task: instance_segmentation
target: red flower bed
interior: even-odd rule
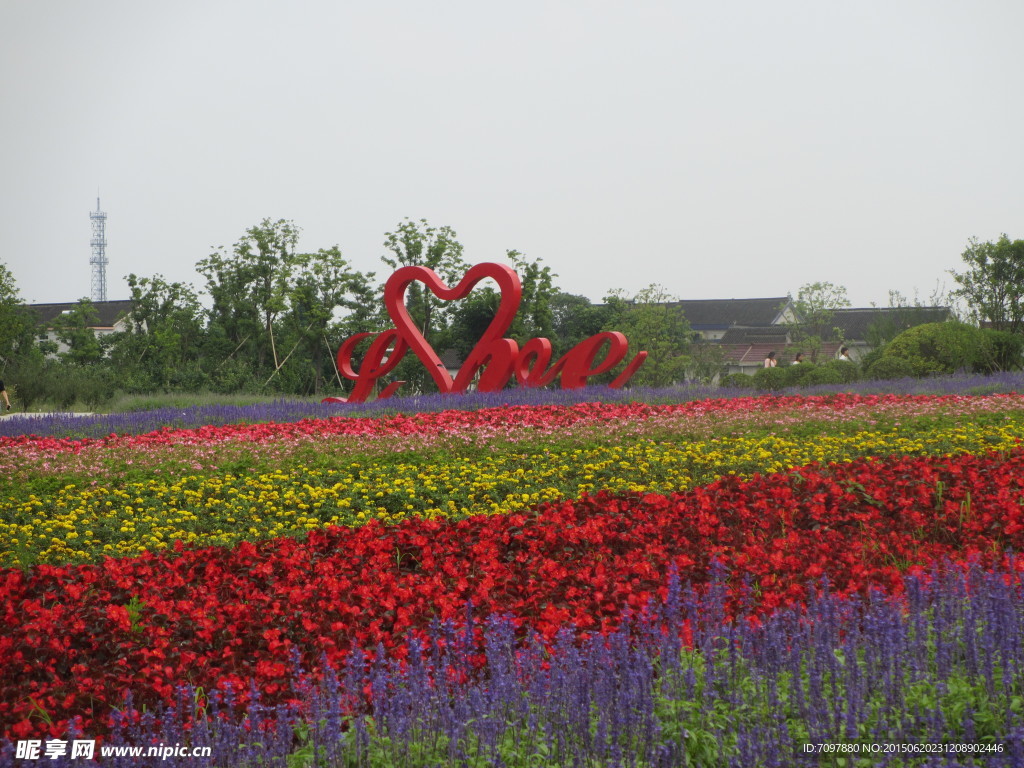
[[[801,469],[746,481],[728,478],[682,494],[612,497],[604,494],[512,515],[479,517],[454,523],[414,520],[388,529],[376,524],[311,532],[306,542],[285,539],[227,549],[189,550],[83,566],[38,566],[29,574],[14,570],[0,571],[0,658],[5,659],[0,688],[0,727],[8,737],[47,731],[39,711],[52,718],[51,734],[59,734],[70,715],[88,713],[87,723],[96,727],[130,687],[139,706],[170,697],[174,684],[187,681],[207,687],[231,680],[243,691],[253,678],[269,698],[287,695],[291,649],[298,650],[307,668],[316,667],[322,654],[339,664],[350,647],[397,649],[405,633],[426,627],[434,617],[458,621],[470,600],[478,613],[508,612],[550,637],[569,622],[588,632],[613,627],[624,607],[642,609],[654,594],[664,595],[668,567],[675,563],[684,580],[703,581],[713,556],[733,570],[733,598],[741,599],[744,576],[764,611],[805,597],[808,579],[827,574],[836,591],[852,592],[875,586],[898,590],[907,569],[939,559],[977,557],[986,562],[1024,544],[1024,450],[1007,455],[889,459]]]

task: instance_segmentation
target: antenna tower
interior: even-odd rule
[[[105,252],[107,242],[105,236],[105,225],[107,214],[100,210],[100,200],[97,196],[97,210],[90,213],[92,229],[92,236],[91,240],[92,254],[90,259],[91,269],[91,301],[96,302],[103,302],[107,301],[106,278],[106,268],[108,261]]]

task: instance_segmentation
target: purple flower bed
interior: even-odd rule
[[[0,436],[15,436],[27,434],[61,437],[101,437],[111,434],[141,434],[165,427],[184,428],[235,423],[293,422],[305,419],[338,416],[370,416],[394,413],[428,412],[455,408],[468,410],[506,405],[557,405],[584,402],[682,402],[701,399],[746,397],[756,393],[749,389],[693,385],[657,389],[640,387],[620,390],[597,386],[573,390],[516,388],[493,393],[411,396],[358,404],[322,404],[318,401],[285,399],[248,406],[200,406],[89,416],[61,415],[0,420]],[[827,385],[783,390],[777,394],[822,394],[842,392],[865,394],[889,393],[900,394],[986,394],[1024,390],[1024,373],[1015,372],[990,375],[958,375],[919,379],[910,378],[891,381],[865,381],[844,385]]]

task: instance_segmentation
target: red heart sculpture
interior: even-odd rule
[[[514,340],[502,338],[512,323],[521,301],[522,290],[520,281],[515,271],[508,266],[494,263],[480,263],[470,268],[454,288],[448,287],[433,270],[420,266],[405,266],[394,272],[385,284],[384,297],[385,306],[399,334],[426,367],[442,393],[464,391],[477,371],[489,362],[478,387],[482,391],[501,388],[510,377],[513,363],[518,353],[518,346]],[[480,281],[489,277],[498,283],[501,298],[495,316],[467,358],[454,381],[431,346],[412,320],[404,303],[405,292],[411,283],[421,280],[437,298],[448,301],[465,298]]]

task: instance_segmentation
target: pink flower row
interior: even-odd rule
[[[742,398],[703,400],[666,405],[585,403],[568,406],[509,406],[468,411],[453,410],[383,417],[309,419],[288,423],[239,424],[182,429],[166,428],[141,435],[112,435],[102,438],[58,438],[29,435],[0,438],[0,450],[17,452],[22,458],[80,452],[91,448],[124,446],[135,448],[176,445],[205,445],[236,441],[261,444],[277,441],[350,437],[362,439],[449,435],[511,437],[517,434],[535,435],[563,432],[574,427],[609,425],[616,427],[626,424],[635,429],[638,423],[677,424],[681,421],[723,420],[750,421],[759,415],[789,419],[817,418],[833,421],[846,421],[863,418],[876,423],[880,418],[918,416],[952,408],[958,413],[986,411],[1018,410],[1024,407],[1024,395],[1015,393],[980,396],[958,395],[861,395],[846,393],[822,396],[763,396]]]

